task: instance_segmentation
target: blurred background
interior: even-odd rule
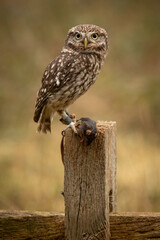
[[[78,24],[89,23],[99,25],[107,30],[109,37],[109,50],[107,58],[96,84],[70,107],[69,111],[76,114],[77,120],[81,117],[89,117],[95,120],[117,121],[117,144],[118,170],[117,174],[118,188],[118,211],[160,211],[160,1],[140,0],[120,0],[101,0],[97,1],[85,0],[27,0],[1,0],[0,9],[0,209],[11,209],[32,210],[64,212],[64,202],[60,192],[63,188],[63,165],[61,161],[60,150],[61,132],[64,127],[59,121],[58,115],[54,118],[51,135],[36,134],[37,125],[32,121],[37,90],[40,86],[42,76],[45,68],[51,60],[57,56],[61,50],[69,28]]]

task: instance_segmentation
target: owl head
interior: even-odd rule
[[[94,25],[84,24],[86,25],[79,25],[74,27],[69,30],[65,43],[65,48],[71,50],[78,52],[85,52],[90,53],[88,52],[93,52],[101,54],[105,54],[108,48],[108,39],[107,32],[102,28],[98,26]]]

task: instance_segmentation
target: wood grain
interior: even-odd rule
[[[54,239],[55,240],[59,240],[64,239],[64,214],[59,214],[35,212],[19,211],[13,211],[15,212],[7,211],[0,211],[0,239],[5,240],[13,240],[11,239],[20,240],[50,240]]]
[[[111,235],[111,239],[114,240],[139,240],[160,239],[160,213],[126,213],[120,214],[116,213],[118,214],[112,214],[110,215]]]
[[[0,239],[5,240],[60,240],[64,240],[64,214],[57,214],[45,212],[37,212],[15,211],[0,211]],[[121,213],[113,214],[113,213],[109,215],[110,222],[111,240],[156,240],[160,239],[160,213]]]
[[[115,209],[115,203],[114,205],[115,198],[112,198],[113,194],[115,195],[115,170],[112,169],[115,168],[115,133],[113,137],[115,130],[115,123],[111,122],[109,123],[105,122],[97,123],[97,129],[98,133],[94,141],[89,146],[85,146],[75,134],[70,128],[66,131],[64,151],[64,187],[65,209],[65,235],[67,240],[97,239],[106,240],[110,239],[109,226],[109,193],[110,195],[111,206],[110,209]],[[114,164],[111,164],[113,160]]]
[[[106,140],[106,152],[109,166],[108,167],[108,171],[109,191],[109,212],[116,212],[117,210],[117,175],[116,177],[117,171],[117,161],[116,142],[116,122],[106,122],[98,121],[97,126],[99,130],[106,129],[107,129]]]

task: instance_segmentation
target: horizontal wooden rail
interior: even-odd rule
[[[15,211],[0,211],[0,239],[9,240],[13,239],[20,240],[64,240],[64,214],[57,214],[45,212],[37,212]],[[113,214],[113,212],[110,216],[110,222],[111,240],[139,240],[160,239],[160,213],[119,213]]]

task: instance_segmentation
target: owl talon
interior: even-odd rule
[[[77,136],[78,134],[78,133],[76,129],[75,124],[74,122],[71,122],[62,132],[63,137],[65,135],[65,131],[70,127]]]

